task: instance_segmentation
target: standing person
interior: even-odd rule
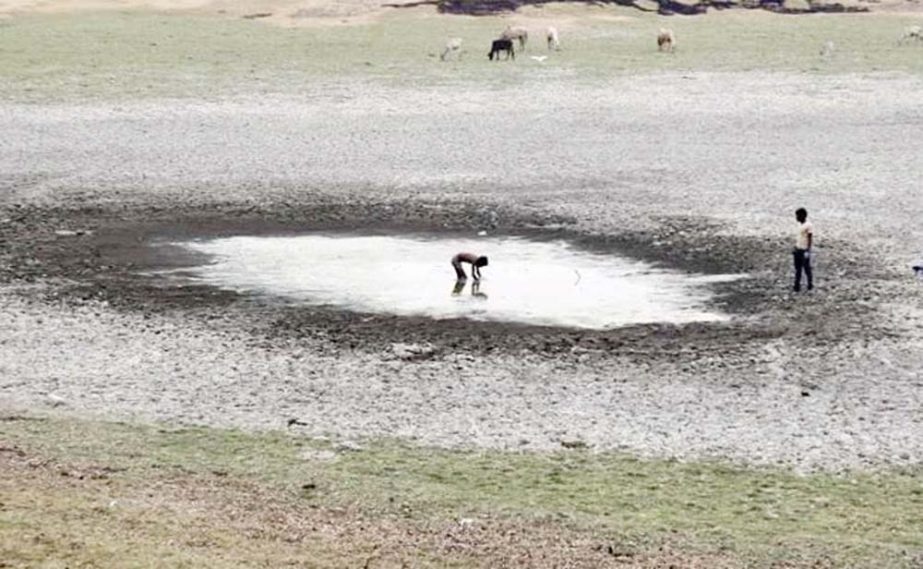
[[[457,280],[462,281],[468,278],[462,267],[462,263],[469,263],[472,267],[471,272],[475,281],[480,280],[481,275],[480,268],[488,265],[488,260],[486,256],[479,256],[472,253],[460,252],[451,259],[451,263],[456,273]]]
[[[813,290],[813,276],[811,262],[811,254],[813,243],[813,227],[807,220],[808,215],[805,208],[798,208],[795,213],[798,224],[795,247],[793,251],[795,272],[795,278],[793,290],[798,293],[801,289],[801,281],[803,271],[807,282],[807,290]]]

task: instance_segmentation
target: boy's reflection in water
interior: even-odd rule
[[[487,299],[488,295],[480,290],[481,285],[480,281],[476,280],[472,283],[471,292],[471,296],[481,299]],[[467,282],[465,279],[460,279],[456,281],[452,291],[452,296],[457,296],[461,295]]]

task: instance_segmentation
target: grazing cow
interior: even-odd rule
[[[495,54],[499,62],[499,55],[501,51],[505,51],[507,55],[506,59],[510,58],[515,59],[515,52],[512,40],[508,39],[496,39],[498,40],[493,40],[491,50],[488,55],[490,60],[493,61]]]
[[[560,44],[558,31],[555,27],[551,26],[546,29],[546,37],[547,41],[548,49],[558,51],[560,50]]]
[[[671,29],[661,28],[658,33],[657,38],[658,51],[667,51],[672,53],[674,51],[676,43],[675,36]]]
[[[460,52],[463,42],[462,38],[450,38],[447,42],[443,51],[439,58],[443,61],[446,61],[450,53],[460,54]]]
[[[919,41],[923,41],[923,28],[917,24],[912,26],[908,26],[904,31],[899,41],[900,44],[910,41],[914,40]]]
[[[501,34],[499,39],[506,40],[518,40],[521,50],[525,50],[526,45],[528,38],[528,32],[526,28],[522,27],[516,27],[508,26]]]

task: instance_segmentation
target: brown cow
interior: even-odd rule
[[[500,38],[502,40],[518,40],[521,50],[525,49],[528,38],[528,32],[526,28],[522,27],[507,26],[507,28],[501,33]]]

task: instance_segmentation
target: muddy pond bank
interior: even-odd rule
[[[4,210],[0,236],[9,245],[0,276],[6,284],[41,281],[59,283],[45,293],[56,299],[105,302],[118,309],[144,313],[233,311],[246,316],[251,329],[269,337],[313,337],[338,348],[377,350],[396,342],[425,345],[425,359],[443,351],[462,350],[480,353],[535,351],[558,358],[583,352],[655,359],[741,351],[748,342],[758,342],[810,328],[810,335],[829,343],[848,340],[853,334],[886,336],[890,333],[873,308],[860,302],[836,319],[810,320],[792,312],[792,299],[779,284],[788,275],[768,274],[764,267],[785,265],[783,243],[750,238],[732,240],[714,236],[721,226],[708,220],[689,218],[662,219],[655,235],[646,232],[591,236],[573,229],[573,220],[558,216],[525,215],[500,207],[472,207],[462,203],[329,203],[319,204],[263,204],[258,208],[231,203],[178,209],[164,207],[131,209],[105,206],[70,208],[15,207]],[[180,271],[209,261],[206,256],[167,243],[185,240],[249,235],[296,235],[307,231],[338,235],[383,235],[474,236],[480,231],[535,240],[564,240],[593,253],[624,255],[669,269],[710,275],[747,271],[747,278],[710,285],[716,293],[712,306],[733,316],[732,321],[719,323],[641,324],[606,330],[589,330],[499,322],[481,322],[460,318],[437,319],[346,311],[327,306],[310,306],[189,282],[178,283],[153,273],[166,270]],[[862,293],[839,286],[800,304],[800,310],[823,312],[825,306],[848,299],[861,300]],[[842,276],[889,278],[889,272],[869,258],[862,264],[851,263],[839,271]]]
[[[351,438],[395,435],[434,446],[546,449],[575,441],[593,448],[625,450],[651,456],[722,457],[754,463],[788,463],[800,468],[858,467],[916,460],[904,415],[913,408],[912,397],[881,410],[873,394],[886,387],[867,373],[879,357],[895,370],[904,368],[897,329],[876,304],[863,300],[867,281],[847,280],[825,294],[797,298],[780,291],[788,277],[755,270],[753,278],[732,282],[720,302],[733,317],[730,323],[632,326],[602,331],[379,315],[295,305],[203,286],[174,286],[147,273],[166,267],[181,269],[203,259],[178,256],[150,244],[207,235],[302,233],[308,218],[325,231],[354,229],[360,221],[380,232],[425,231],[454,235],[478,230],[493,219],[492,231],[523,235],[576,236],[565,218],[522,215],[500,208],[483,215],[463,204],[389,204],[396,219],[366,221],[383,203],[339,205],[334,203],[276,206],[261,204],[259,213],[238,205],[173,208],[5,208],[1,234],[6,243],[3,278],[8,291],[20,290],[21,301],[6,297],[6,369],[10,371],[4,406],[46,407],[84,414],[232,427],[281,429]],[[768,240],[762,248],[709,236],[708,222],[674,218],[662,232],[695,252],[720,251],[715,258],[697,266],[703,271],[743,259],[754,267],[766,262],[777,243]],[[844,445],[835,425],[854,414],[862,415],[879,440],[873,453],[864,437],[859,447]],[[914,385],[898,374],[884,382],[891,394],[902,393]],[[888,272],[871,264],[842,269],[875,276],[887,284]],[[614,239],[582,236],[585,247],[605,251]],[[55,356],[36,361],[35,354],[51,349]],[[846,298],[854,305],[849,311],[835,309]]]

